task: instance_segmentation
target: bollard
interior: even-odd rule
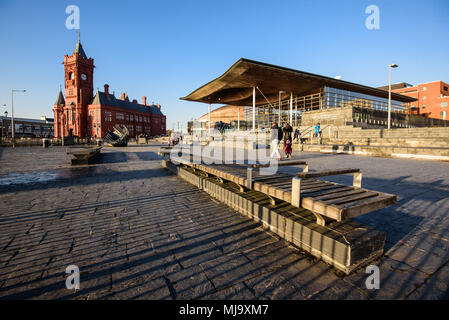
[[[43,138],[42,140],[42,144],[43,148],[48,148],[50,144],[50,140],[46,138]]]

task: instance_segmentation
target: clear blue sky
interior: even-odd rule
[[[81,41],[88,56],[95,59],[94,87],[102,89],[106,82],[117,95],[126,90],[132,100],[147,95],[149,102],[161,103],[169,128],[177,121],[184,122],[207,112],[207,105],[178,99],[221,74],[237,60],[243,57],[328,76],[342,75],[342,79],[372,86],[380,86],[388,83],[388,63],[400,64],[393,74],[393,82],[408,82],[414,84],[439,80],[449,82],[449,0],[400,0],[378,1],[374,0],[286,1],[238,0],[204,1],[40,1],[0,0],[0,105],[6,103],[9,111],[11,101],[10,88],[27,89],[28,93],[15,95],[15,116],[23,117],[53,116],[52,108],[64,76],[62,63],[64,54],[71,54],[77,41],[76,31],[65,29],[66,5],[79,5],[81,21]],[[368,30],[365,26],[365,8],[373,3],[380,8],[380,30]],[[0,107],[0,114],[4,113],[6,107]]]

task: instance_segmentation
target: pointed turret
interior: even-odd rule
[[[74,53],[77,53],[82,57],[86,59],[88,59],[86,53],[84,51],[80,41],[80,33],[78,30],[78,41],[75,48]]]
[[[64,97],[62,93],[61,87],[60,86],[58,97],[55,103],[55,105],[62,106],[66,105],[65,104],[65,100]]]
[[[78,42],[75,48],[74,53],[77,53],[82,57],[86,59],[88,59],[86,55],[80,42]]]

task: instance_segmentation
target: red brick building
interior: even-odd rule
[[[418,100],[415,102],[407,103],[409,113],[423,115],[431,118],[435,118],[445,120],[449,120],[448,112],[449,110],[448,103],[449,105],[449,84],[439,81],[435,81],[433,82],[420,84],[413,86],[406,83],[403,83],[392,85],[392,92],[412,97]],[[381,88],[388,90],[387,86]]]
[[[61,89],[54,105],[54,138],[60,138],[64,136],[93,137],[102,137],[117,124],[127,127],[132,137],[142,134],[150,136],[156,136],[166,133],[166,117],[162,114],[160,105],[148,104],[144,95],[141,105],[135,100],[130,101],[126,94],[122,93],[119,99],[109,92],[109,86],[105,83],[103,92],[98,90],[93,96],[93,82],[94,60],[87,57],[79,40],[72,55],[64,55],[65,83],[65,99]]]

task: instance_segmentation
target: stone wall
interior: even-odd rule
[[[387,127],[388,112],[379,110],[350,106],[349,107],[337,108],[333,108],[303,112],[301,122],[301,126],[311,126],[319,122],[321,126],[331,125],[332,126],[342,126],[355,123],[364,123],[373,126]],[[392,112],[391,115],[391,127],[449,127],[449,121],[402,113]]]

